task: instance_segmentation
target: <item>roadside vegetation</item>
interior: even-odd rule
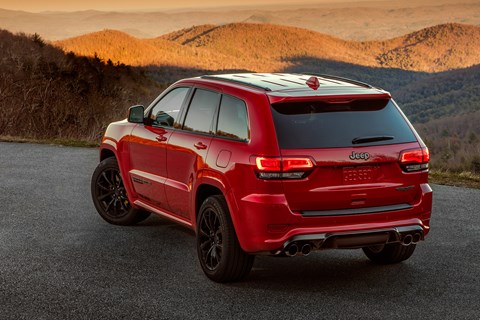
[[[462,187],[475,188],[480,189],[480,173],[473,173],[468,171],[456,172],[438,170],[431,170],[429,174],[429,180],[431,183],[438,184],[453,186]]]
[[[126,111],[130,104],[147,103],[161,90],[161,86],[156,82],[148,78],[139,70],[123,65],[106,64],[98,58],[77,57],[74,53],[67,53],[46,43],[38,36],[14,35],[9,32],[0,30],[0,96],[0,136],[12,136],[38,140],[51,139],[88,141],[93,142],[99,140],[108,123],[125,117]]]

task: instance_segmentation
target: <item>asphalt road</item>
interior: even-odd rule
[[[95,212],[89,193],[90,177],[97,163],[97,150],[33,144],[0,143],[0,319],[299,319],[339,318],[344,319],[378,319],[391,318],[414,319],[480,319],[480,190],[434,185],[434,209],[431,232],[426,242],[418,245],[415,254],[407,262],[390,266],[378,266],[369,262],[360,250],[333,250],[313,253],[307,257],[283,258],[257,257],[251,274],[244,282],[232,284],[215,284],[204,276],[197,261],[193,233],[164,219],[155,216],[134,227],[120,227],[107,224]]]

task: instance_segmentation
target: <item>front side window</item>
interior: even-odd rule
[[[248,141],[249,137],[248,122],[245,102],[232,96],[224,95],[221,102],[218,120],[217,135],[222,137],[244,141]]]
[[[178,118],[179,113],[182,105],[188,93],[189,89],[185,87],[181,87],[172,90],[163,97],[153,108],[150,114],[150,118],[152,126],[173,127]]]
[[[216,110],[220,101],[220,94],[216,92],[201,89],[197,89],[194,94],[187,113],[183,129],[190,131],[210,134],[213,130],[213,121]]]

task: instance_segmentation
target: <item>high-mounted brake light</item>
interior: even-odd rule
[[[401,152],[399,160],[401,165],[404,170],[408,172],[417,171],[428,169],[428,163],[430,159],[430,155],[429,151],[427,147],[422,148],[405,150]]]
[[[263,179],[300,179],[305,177],[311,170],[314,166],[313,162],[310,158],[304,157],[256,157],[255,162],[256,162],[257,176]]]
[[[307,85],[314,90],[316,90],[320,87],[320,83],[317,77],[311,76],[306,82]]]

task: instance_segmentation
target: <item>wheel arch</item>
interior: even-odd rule
[[[111,149],[107,147],[102,147],[100,151],[100,161],[102,161],[108,158],[113,157],[117,159],[118,161],[118,157],[117,157],[115,152]]]
[[[208,197],[216,195],[220,195],[225,196],[225,195],[220,188],[209,183],[203,183],[198,186],[198,187],[195,194],[194,211],[194,218],[195,224],[196,224],[198,217],[199,211],[202,204]]]
[[[138,196],[137,195],[131,181],[129,177],[129,159],[124,157],[124,153],[120,153],[120,151],[116,149],[116,144],[115,146],[111,144],[103,142],[100,147],[100,151],[99,155],[100,159],[100,162],[113,156],[117,161],[124,183],[126,189],[127,195],[131,203],[131,206],[137,209],[139,209],[137,205],[134,203]]]
[[[192,222],[194,225],[194,229],[196,232],[197,221],[199,213],[200,208],[202,204],[208,197],[216,195],[220,195],[224,197],[226,201],[229,211],[229,215],[232,221],[235,231],[236,235],[241,247],[244,248],[242,239],[239,237],[237,229],[238,221],[239,217],[235,213],[239,210],[233,193],[231,189],[227,190],[218,181],[214,180],[213,181],[205,180],[198,186],[195,193],[194,206],[194,215],[192,218]]]

